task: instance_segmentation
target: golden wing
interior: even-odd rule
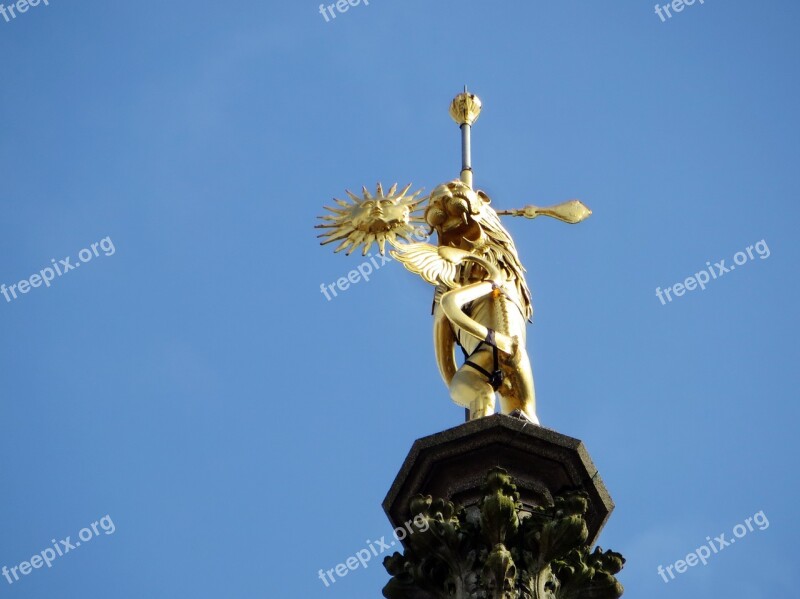
[[[466,258],[470,256],[469,252],[447,247],[437,247],[424,242],[422,243],[394,244],[395,249],[390,252],[393,257],[400,262],[409,271],[419,275],[427,282],[434,285],[442,284],[451,289],[461,286],[456,281],[459,264]]]

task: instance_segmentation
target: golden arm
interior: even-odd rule
[[[452,326],[441,305],[437,302],[434,309],[434,316],[433,335],[435,355],[438,368],[445,385],[449,387],[451,381],[457,370],[457,365],[455,355],[456,336]]]

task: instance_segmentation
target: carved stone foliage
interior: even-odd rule
[[[625,560],[620,554],[586,546],[588,532],[584,518],[589,504],[584,492],[571,492],[556,496],[553,505],[524,510],[512,479],[505,470],[496,467],[487,474],[478,513],[470,513],[448,501],[418,495],[411,500],[411,514],[420,514],[427,524],[405,539],[405,554],[395,553],[384,560],[384,566],[392,577],[382,593],[388,599],[618,599],[624,590],[614,576],[622,569]]]

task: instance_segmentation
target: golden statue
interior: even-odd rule
[[[420,197],[420,191],[408,196],[409,185],[399,192],[395,183],[386,195],[379,182],[375,196],[363,188],[361,197],[346,191],[351,201],[335,200],[338,207],[326,207],[332,214],[319,217],[325,222],[316,227],[330,230],[321,234],[323,244],[341,241],[335,251],[347,250],[347,255],[363,245],[363,256],[375,242],[383,255],[387,241],[393,248],[390,254],[408,269],[434,286],[434,347],[439,370],[454,402],[466,408],[470,419],[492,415],[495,410],[495,394],[499,394],[502,413],[516,413],[537,424],[533,376],[526,348],[526,323],[532,316],[531,296],[513,240],[500,221],[499,215],[534,217],[545,215],[573,224],[586,219],[592,212],[577,199],[544,209],[532,205],[518,210],[494,211],[489,196],[473,187],[471,161],[471,127],[480,114],[481,100],[464,90],[451,103],[450,114],[462,130],[462,169],[460,178],[437,186],[428,197]],[[423,223],[437,233],[438,245],[411,242],[409,238]],[[459,367],[454,354],[458,345],[464,354],[464,363]]]

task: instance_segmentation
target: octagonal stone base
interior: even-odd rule
[[[590,508],[585,517],[589,532],[588,544],[594,544],[615,505],[612,501],[585,447],[581,441],[533,424],[524,419],[497,414],[467,423],[418,440],[414,444],[383,503],[383,508],[394,527],[400,527],[413,516],[409,511],[410,498],[418,494],[442,498],[461,505],[470,513],[476,514],[483,484],[488,471],[498,466],[506,470],[515,480],[523,507],[552,506],[554,495],[575,490],[584,490],[588,495]]]

